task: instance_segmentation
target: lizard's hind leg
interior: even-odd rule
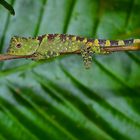
[[[83,46],[81,48],[81,53],[83,60],[85,68],[87,69],[91,67],[92,60],[92,56],[93,52],[91,48],[92,47],[86,48]]]

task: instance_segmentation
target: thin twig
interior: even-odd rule
[[[112,52],[125,51],[139,51],[140,50],[140,46],[125,46],[123,47],[109,47],[101,48],[101,50]]]
[[[122,47],[124,46],[120,47],[121,46],[117,47],[116,46],[114,47],[103,47],[102,46],[101,51],[113,52],[124,51],[139,51],[140,50],[140,46],[126,46]],[[15,55],[1,54],[0,55],[0,61],[8,60],[15,59],[28,58],[33,59],[31,58],[35,58],[35,55],[27,55],[21,56]],[[65,54],[79,54],[80,52],[80,50],[78,50],[74,52],[63,52],[59,54],[63,54],[61,55]]]
[[[30,55],[24,56],[10,55],[4,54],[0,54],[0,61],[8,60],[15,59],[28,58],[32,58],[34,56]]]
[[[103,47],[99,48],[101,49],[101,51],[105,52],[103,51],[109,52],[113,52],[126,51],[140,51],[140,45],[138,46],[121,46],[117,47],[119,46],[109,47]],[[73,52],[63,52],[60,54],[72,54],[74,53],[79,54],[80,52],[80,50]]]

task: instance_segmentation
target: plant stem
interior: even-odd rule
[[[112,52],[125,51],[139,51],[140,50],[140,46],[125,46],[123,47],[107,47],[100,49],[102,50]]]
[[[32,55],[24,56],[20,56],[10,55],[4,54],[0,54],[0,61],[8,60],[15,59],[28,58],[32,58],[33,56]]]
[[[117,46],[111,47],[113,46],[109,47],[102,47],[100,48],[102,53],[102,51],[105,52],[103,51],[112,52],[127,51],[140,51],[140,46],[127,46],[121,47],[123,46],[115,47]],[[60,54],[73,54],[74,53],[79,54],[80,52],[80,50],[73,52],[64,52]]]

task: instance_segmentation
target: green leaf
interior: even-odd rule
[[[25,140],[29,139],[34,140],[42,140],[46,139],[57,140],[85,140],[89,139],[102,140],[111,140],[116,139],[123,140],[127,139],[138,140],[140,136],[140,81],[140,61],[139,52],[120,52],[107,55],[94,56],[92,68],[88,70],[84,68],[81,56],[73,55],[61,56],[55,59],[38,62],[23,59],[6,61],[0,64],[0,139],[5,140]],[[16,14],[13,18],[0,7],[0,50],[4,53],[8,47],[10,38],[15,35],[28,37],[51,33],[67,33],[86,37],[110,39],[140,38],[140,31],[139,27],[140,23],[140,0],[133,1],[129,0],[99,0],[42,0],[38,1],[32,0],[7,0],[7,2],[13,4]]]

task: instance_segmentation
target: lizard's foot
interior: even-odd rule
[[[88,48],[81,47],[81,52],[84,64],[85,68],[87,69],[91,67],[92,60],[92,56],[93,52],[91,48],[90,47]]]

